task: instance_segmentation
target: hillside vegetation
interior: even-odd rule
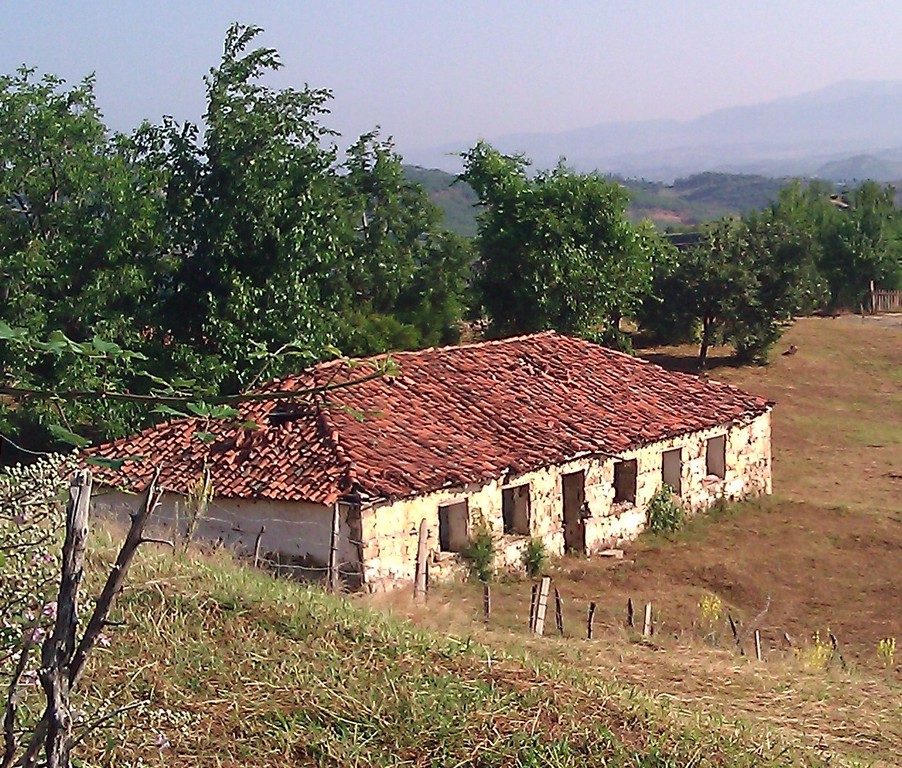
[[[181,559],[162,553],[145,557],[121,606],[126,629],[117,631],[111,648],[98,650],[87,685],[88,706],[144,704],[123,714],[114,731],[95,733],[82,750],[87,765],[128,765],[281,766],[285,765],[372,766],[802,766],[823,764],[764,731],[717,717],[690,715],[608,676],[535,655],[529,651],[489,647],[466,637],[445,637],[304,586],[272,578],[219,557],[197,555]],[[95,556],[95,565],[109,564],[110,548]]]

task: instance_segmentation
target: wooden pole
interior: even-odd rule
[[[489,621],[491,613],[491,587],[489,583],[483,583],[483,614],[485,623]]]
[[[255,539],[254,548],[254,567],[256,568],[259,566],[262,537],[265,530],[265,526],[261,525],[260,530]]]
[[[596,604],[594,601],[589,604],[587,623],[587,639],[592,641],[593,637],[594,625],[594,620],[596,608]]]
[[[730,613],[728,613],[728,621],[736,644],[739,649],[741,657],[745,655],[742,645],[742,638],[739,633],[737,624]]]
[[[645,607],[645,612],[643,630],[643,635],[647,637],[651,636],[653,631],[652,614],[652,605],[650,601]]]
[[[538,591],[538,585],[534,582],[531,587],[530,609],[529,616],[529,632],[535,632],[535,625]]]
[[[559,635],[563,636],[564,632],[563,623],[562,600],[557,587],[554,588],[555,606],[555,615],[556,625]]]
[[[428,525],[427,520],[423,518],[420,524],[418,536],[418,544],[415,577],[414,594],[415,601],[424,602],[426,598],[427,586],[428,531]]]
[[[761,640],[760,631],[756,629],[754,633],[755,646],[756,656],[757,661],[762,662],[762,655]]]
[[[535,625],[534,632],[539,636],[543,635],[551,580],[550,577],[543,577],[539,586],[538,597],[535,620]]]
[[[330,588],[333,593],[339,591],[339,577],[338,556],[340,532],[340,510],[339,503],[335,502],[333,506],[332,528],[330,546],[329,574],[330,580]]]
[[[73,476],[70,488],[70,499],[66,512],[65,541],[62,552],[62,571],[57,603],[57,613],[53,631],[42,652],[42,665],[39,676],[47,698],[46,715],[48,722],[45,744],[47,768],[70,768],[69,754],[72,744],[72,719],[69,694],[70,690],[69,668],[72,656],[76,650],[79,592],[84,570],[84,560],[88,530],[88,516],[92,484],[91,472],[79,469]]]
[[[630,628],[634,628],[634,611],[633,602],[630,596],[627,603],[627,626]]]

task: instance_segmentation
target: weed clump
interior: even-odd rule
[[[663,484],[652,498],[647,509],[647,529],[653,533],[671,533],[681,529],[685,521],[685,510],[675,499],[674,491],[670,486]]]
[[[492,534],[484,520],[479,520],[476,525],[467,548],[461,553],[464,559],[468,562],[471,576],[484,583],[491,581],[494,571],[494,560],[496,552],[496,543]]]
[[[531,538],[527,543],[522,555],[522,561],[528,577],[534,578],[541,575],[547,563],[548,555],[547,549],[543,541],[538,538]]]

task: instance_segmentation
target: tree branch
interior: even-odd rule
[[[249,402],[290,400],[324,393],[350,387],[385,376],[381,370],[366,375],[345,381],[326,384],[299,390],[283,391],[270,391],[205,397],[201,396],[150,394],[141,394],[104,390],[67,390],[59,391],[0,385],[0,394],[15,398],[33,399],[48,401],[56,400],[81,401],[109,400],[121,402],[168,405],[186,405],[190,403],[202,402],[212,405],[225,405]]]

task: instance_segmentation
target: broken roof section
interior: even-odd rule
[[[256,422],[257,430],[222,424],[209,428],[199,419],[180,419],[152,427],[135,436],[94,448],[92,455],[110,458],[141,456],[118,470],[100,468],[97,479],[106,484],[142,489],[156,465],[163,465],[162,482],[168,489],[183,493],[208,463],[217,496],[326,504],[353,492],[369,498],[399,498],[524,472],[589,454],[615,455],[642,445],[755,416],[767,411],[773,403],[726,384],[666,370],[654,364],[586,341],[548,332],[498,341],[393,354],[399,375],[374,379],[298,402],[256,402],[240,407],[241,419]],[[266,390],[291,391],[364,377],[369,370],[358,362],[332,361],[268,384]],[[203,443],[194,433],[209,430],[216,435],[211,443]]]

